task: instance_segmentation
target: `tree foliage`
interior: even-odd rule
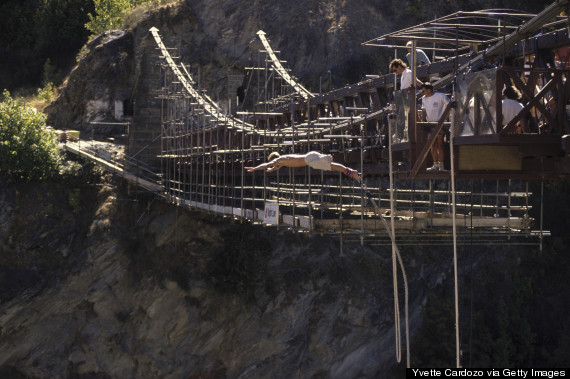
[[[116,29],[122,27],[122,13],[130,7],[130,0],[94,0],[95,12],[94,14],[90,13],[88,14],[89,18],[89,22],[84,26],[93,34],[98,34],[109,29]]]
[[[89,13],[88,16],[90,21],[84,26],[93,34],[98,34],[111,29],[118,29],[123,27],[123,17],[126,11],[136,6],[151,0],[94,0],[95,14]]]
[[[0,54],[2,58],[0,62],[0,89],[14,89],[27,86],[37,86],[42,80],[54,81],[54,77],[48,78],[42,77],[44,65],[48,59],[57,70],[58,77],[62,77],[75,61],[75,56],[80,48],[87,40],[89,34],[84,25],[88,20],[88,13],[93,11],[93,0],[3,0],[0,4]]]
[[[45,115],[30,107],[26,107],[21,99],[13,99],[7,90],[3,92],[0,103],[0,171],[16,179],[31,180],[39,180],[49,178],[57,173],[60,162],[60,156],[56,138],[54,132],[45,128]]]
[[[87,30],[85,30],[84,25],[88,18],[87,14],[94,8],[92,2],[83,0],[40,0],[34,16],[35,25],[34,26],[35,37],[34,46],[37,52],[57,66],[63,66],[66,62],[61,60],[61,56],[66,57],[73,56],[77,51],[85,42],[88,36]]]

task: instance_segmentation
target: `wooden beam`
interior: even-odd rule
[[[509,76],[513,81],[515,86],[521,89],[526,97],[531,101],[539,96],[537,94],[535,97],[534,92],[535,84],[538,77],[538,72],[533,76],[533,80],[529,80],[528,84],[523,83],[519,76],[515,72],[513,68],[507,67],[503,67],[504,70]],[[541,102],[536,102],[535,107],[550,120],[550,115],[548,111]]]

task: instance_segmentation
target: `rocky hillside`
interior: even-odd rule
[[[19,184],[0,178],[0,377],[21,378],[66,377],[92,378],[155,377],[213,378],[404,378],[405,349],[399,366],[396,361],[391,247],[344,242],[342,255],[338,238],[297,234],[178,208],[107,178],[99,181],[67,180],[63,183]],[[570,289],[564,273],[569,260],[560,223],[543,251],[522,246],[475,246],[468,240],[459,241],[461,339],[464,365],[480,367],[561,367],[570,364],[565,300]],[[407,274],[409,290],[412,366],[417,367],[453,367],[454,354],[452,249],[448,246],[427,247],[408,239],[400,245]],[[553,216],[560,215],[568,184],[563,184],[545,211]],[[400,273],[400,315],[404,317],[404,291]]]
[[[329,377],[333,378],[378,377],[395,365],[391,262],[390,249],[346,244],[341,256],[338,240],[318,236],[308,237],[175,208],[141,193],[130,193],[121,184],[104,183],[71,187],[59,184],[17,185],[2,182],[0,193],[0,295],[0,374],[22,377],[102,377],[269,378],[279,373],[284,377]],[[434,286],[436,281],[418,274],[418,269],[425,273],[435,268],[416,260],[408,268],[413,290],[411,324],[414,329],[419,325],[419,306],[425,298],[425,289]]]

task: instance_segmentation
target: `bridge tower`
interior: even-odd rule
[[[161,69],[162,57],[152,38],[147,37],[140,42],[136,49],[140,64],[137,68],[137,82],[135,86],[136,90],[134,94],[133,107],[133,122],[128,136],[127,155],[143,162],[153,168],[160,169],[160,160],[158,157],[160,153],[161,113],[161,101],[156,96],[161,87]]]

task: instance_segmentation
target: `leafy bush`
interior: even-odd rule
[[[46,103],[50,103],[54,98],[57,94],[57,90],[53,83],[51,82],[46,82],[43,87],[38,89],[36,93],[37,97],[42,101]]]
[[[126,11],[139,5],[151,1],[149,0],[94,0],[95,10],[95,15],[89,13],[88,16],[90,20],[84,27],[95,35],[99,34],[107,30],[123,28],[123,18]]]
[[[0,99],[0,172],[5,173],[14,178],[28,180],[39,180],[51,177],[57,173],[61,159],[55,135],[52,131],[45,128],[45,115],[30,107],[25,106],[22,99],[12,99],[9,92],[5,90]]]
[[[93,33],[95,35],[99,34],[109,29],[117,29],[122,27],[122,18],[123,12],[129,8],[131,4],[129,0],[94,0],[95,10],[95,15],[89,13],[88,16],[90,21],[85,25],[86,29]]]
[[[1,0],[0,5],[0,45],[1,49],[0,70],[0,96],[2,89],[6,88],[12,91],[22,88],[39,86],[42,82],[42,67],[46,74],[44,64],[49,60],[51,67],[50,77],[43,77],[43,81],[50,81],[57,85],[61,84],[61,80],[71,68],[78,50],[87,42],[90,33],[85,29],[85,25],[89,20],[88,15],[94,9],[92,0]]]
[[[94,0],[95,11],[93,16],[90,12],[88,15],[90,21],[84,27],[93,34],[91,35],[97,35],[107,30],[124,28],[125,23],[133,24],[133,20],[138,18],[132,14],[135,8],[144,5],[143,10],[145,11],[164,4],[177,2],[180,0]]]
[[[63,160],[59,166],[58,181],[65,183],[69,187],[80,187],[86,184],[100,183],[104,176],[105,170],[98,166],[94,162],[86,160],[73,160],[77,158],[68,156],[67,159]]]

